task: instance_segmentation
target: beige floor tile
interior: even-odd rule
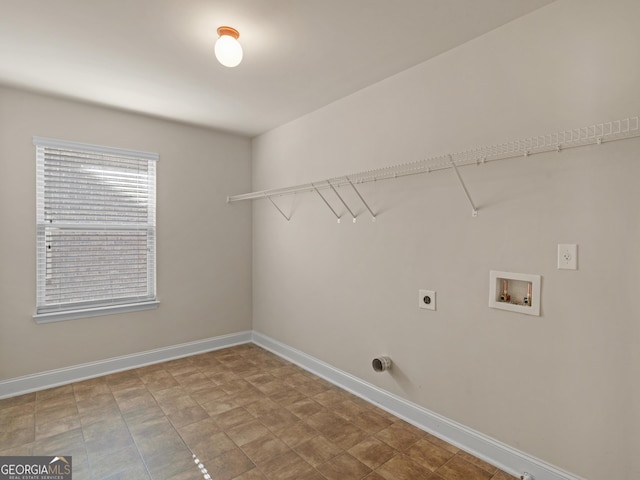
[[[208,413],[201,406],[196,404],[195,406],[187,407],[179,409],[168,415],[168,417],[172,424],[176,427],[187,425],[209,418]]]
[[[278,408],[280,409],[272,410],[256,418],[271,431],[276,434],[289,427],[299,422],[300,418],[295,415],[285,408]]]
[[[35,428],[35,436],[36,440],[52,436],[72,430],[81,427],[80,419],[80,415],[73,415],[61,419],[42,424],[37,424]]]
[[[266,476],[257,468],[254,468],[234,478],[233,480],[268,480]]]
[[[134,472],[144,478],[149,478],[146,468],[139,454],[137,448],[133,445],[109,453],[97,455],[91,459],[90,465],[92,474],[94,479],[99,480],[118,474],[124,478],[125,473],[131,475],[130,479],[139,477],[133,477]]]
[[[306,396],[295,389],[280,383],[280,388],[273,392],[269,397],[270,398],[281,406],[287,406],[299,401],[303,400],[307,398]]]
[[[347,453],[344,453],[319,466],[317,469],[328,480],[359,480],[363,478],[372,471],[371,469]]]
[[[7,449],[21,446],[27,444],[32,444],[35,440],[35,431],[33,427],[29,428],[26,428],[9,431],[0,430],[0,449]]]
[[[364,478],[363,480],[386,480],[382,476],[375,472],[373,472],[371,473],[365,477]]]
[[[114,396],[119,409],[124,413],[141,409],[153,408],[158,405],[153,395],[142,384],[131,387],[114,391]]]
[[[314,400],[306,397],[302,399],[287,406],[286,408],[294,414],[300,418],[307,418],[319,413],[327,411],[325,407]]]
[[[210,384],[192,392],[192,397],[201,405],[211,402],[216,401],[221,398],[227,397],[228,395],[221,387],[213,382],[210,383]]]
[[[313,467],[305,461],[293,451],[290,451],[271,460],[260,466],[261,470],[269,480],[299,480],[305,476],[314,473]]]
[[[301,421],[282,430],[278,434],[279,438],[285,442],[288,446],[293,447],[311,439],[319,434],[319,432],[304,422]]]
[[[239,447],[223,432],[218,432],[209,436],[209,438],[205,441],[198,441],[195,443],[188,443],[189,449],[203,461],[208,461],[224,454]]]
[[[422,438],[422,436],[402,425],[394,424],[382,430],[375,434],[376,437],[389,445],[393,448],[399,451],[402,451],[410,447],[416,443]]]
[[[213,417],[220,414],[230,411],[239,406],[234,402],[230,396],[225,393],[225,397],[208,402],[202,405],[202,406],[209,415]]]
[[[473,456],[466,452],[462,451],[458,453],[458,457],[462,458],[467,461],[471,463],[492,474],[495,474],[498,468],[478,458]]]
[[[212,478],[216,480],[230,480],[247,472],[255,468],[255,466],[251,461],[240,449],[236,447],[208,461],[204,464]]]
[[[419,464],[403,454],[398,454],[378,468],[375,471],[386,480],[405,480],[428,479],[432,474],[431,470]]]
[[[81,428],[77,428],[66,432],[41,439],[33,443],[33,447],[32,454],[38,456],[71,456],[73,468],[74,477],[81,478],[88,478],[89,474],[89,463],[83,436]],[[86,477],[78,472],[87,472]]]
[[[181,387],[172,387],[168,389],[158,392],[154,392],[153,395],[156,401],[164,413],[168,415],[174,412],[187,408],[198,406],[200,404],[189,395],[185,394],[185,390]]]
[[[27,443],[18,446],[0,450],[0,456],[29,456],[33,455],[33,444]],[[2,448],[2,444],[0,442],[0,448]]]
[[[290,451],[290,448],[283,441],[271,434],[267,434],[243,445],[241,448],[246,455],[251,459],[253,463],[259,466],[269,461]]]
[[[369,437],[349,449],[349,453],[371,469],[374,469],[386,462],[399,452],[397,451],[385,443],[373,437]]]
[[[36,392],[3,399],[0,399],[0,417],[1,417],[5,409],[26,404],[30,403],[35,404],[36,398]]]
[[[76,406],[80,415],[84,416],[97,411],[99,413],[108,409],[114,409],[120,411],[114,397],[110,390],[107,389],[107,392],[103,393],[88,394],[85,396],[86,391],[76,396]]]
[[[47,423],[51,421],[78,414],[77,404],[74,395],[65,395],[52,400],[37,402],[35,408],[36,424]]]
[[[105,378],[106,383],[113,392],[123,389],[125,389],[143,385],[142,381],[138,376],[135,370],[130,370],[107,375]]]
[[[518,477],[514,477],[500,470],[498,470],[491,479],[492,480],[512,480]]]
[[[345,398],[338,392],[333,390],[329,390],[325,389],[323,392],[316,394],[313,398],[316,402],[322,405],[327,408],[331,409],[338,406],[344,402]]]
[[[226,431],[227,435],[239,446],[243,446],[252,441],[269,434],[270,432],[263,424],[256,420],[252,420],[230,428]]]
[[[91,379],[74,383],[73,385],[73,391],[77,402],[83,400],[90,400],[94,398],[98,395],[111,394],[111,390],[106,382],[105,377],[98,377]]]
[[[323,436],[319,435],[311,439],[296,446],[294,449],[303,459],[313,466],[316,467],[345,452],[343,449]]]
[[[30,403],[19,404],[0,410],[0,432],[8,432],[25,429],[34,428],[35,422],[35,402]]]
[[[123,412],[122,414],[127,424],[131,427],[157,419],[166,417],[164,413],[159,406],[155,405],[148,407],[141,407],[134,410]]]
[[[90,460],[97,456],[119,450],[134,444],[129,430],[123,419],[109,419],[87,425],[82,427],[82,430],[85,444]]]
[[[190,446],[203,441],[207,441],[211,436],[221,431],[217,424],[210,417],[192,424],[176,427],[176,429],[186,443]]]
[[[437,437],[426,432],[423,439],[427,440],[441,448],[443,448],[449,452],[454,453],[454,454],[460,452],[460,449],[454,445],[452,445]]]
[[[219,426],[224,429],[229,429],[237,425],[253,420],[254,416],[249,413],[245,408],[241,407],[235,407],[220,414],[214,415],[210,415]]]
[[[428,468],[433,471],[434,471],[443,465],[452,458],[454,454],[430,442],[425,439],[421,439],[415,444],[406,450],[406,454],[415,461]]]
[[[489,480],[494,475],[469,462],[458,455],[455,455],[451,460],[441,467],[436,470],[436,473],[446,480]]]
[[[61,386],[47,389],[36,392],[36,402],[49,402],[55,404],[57,400],[65,401],[69,397],[74,397],[73,385],[71,384]]]

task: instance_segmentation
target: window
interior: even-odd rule
[[[35,320],[39,323],[153,308],[157,307],[155,281],[156,234],[155,211],[156,154],[34,137],[37,163],[37,300]]]

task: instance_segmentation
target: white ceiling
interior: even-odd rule
[[[554,0],[0,0],[0,83],[253,136],[287,122],[457,46],[547,4]],[[240,66],[231,70],[218,64],[213,54],[217,26],[228,25],[239,30],[245,58]]]

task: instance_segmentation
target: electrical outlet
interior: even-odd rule
[[[558,269],[577,270],[577,244],[558,244],[558,256],[557,263]]]
[[[436,292],[427,290],[419,290],[419,308],[432,310],[436,310]]]

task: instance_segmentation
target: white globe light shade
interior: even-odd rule
[[[243,56],[243,52],[240,44],[234,37],[227,35],[221,35],[215,43],[215,56],[222,65],[228,67],[235,67],[241,63]]]

